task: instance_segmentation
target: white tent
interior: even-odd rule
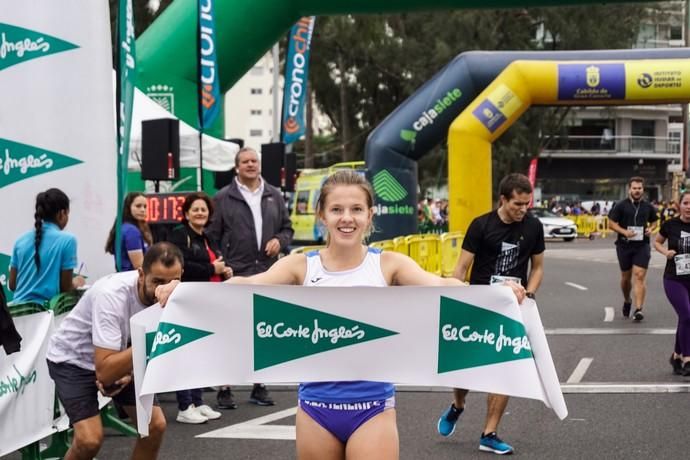
[[[142,127],[141,122],[145,120],[165,118],[177,118],[144,94],[139,89],[135,89],[134,106],[133,110],[128,167],[129,171],[139,171],[141,160],[141,133]],[[239,150],[239,145],[219,139],[203,134],[203,169],[211,171],[227,171],[234,167],[235,156]],[[199,167],[199,132],[191,126],[180,120],[179,126],[180,142],[180,167]]]

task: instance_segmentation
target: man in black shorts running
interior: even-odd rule
[[[629,180],[628,198],[622,200],[615,205],[609,214],[609,228],[617,233],[616,250],[621,273],[621,287],[624,299],[622,313],[624,318],[630,317],[631,307],[634,300],[633,319],[638,322],[644,318],[642,311],[646,293],[646,274],[651,255],[649,236],[654,224],[658,219],[656,209],[648,202],[643,199],[644,187],[644,178],[635,176]]]

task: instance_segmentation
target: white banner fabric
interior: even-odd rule
[[[116,146],[113,95],[111,79],[112,67],[109,8],[107,1],[62,0],[58,2],[51,0],[0,0],[0,131],[0,191],[4,198],[0,203],[0,215],[12,217],[4,220],[0,240],[0,275],[2,282],[15,239],[33,227],[35,198],[38,193],[52,187],[61,188],[71,199],[70,219],[66,230],[77,236],[79,265],[83,274],[95,279],[112,271],[114,264],[112,256],[106,255],[103,248],[116,214]]]
[[[175,291],[162,313],[141,387],[141,394],[145,395],[181,389],[230,384],[344,380],[370,380],[419,385],[456,387],[541,400],[564,419],[567,412],[535,302],[527,300],[519,307],[510,288],[498,286],[358,288],[230,285],[222,283],[183,283]],[[133,316],[132,324],[147,324],[144,330],[153,330],[154,316],[147,312],[148,322]],[[224,360],[215,359],[220,351]],[[140,339],[133,343],[135,347],[142,343]]]
[[[7,454],[49,435],[53,432],[53,415],[55,388],[53,380],[49,376],[45,357],[49,338],[53,331],[53,312],[44,312],[14,318],[15,325],[22,338],[21,351],[7,356],[2,348],[0,348],[0,428],[0,456]]]

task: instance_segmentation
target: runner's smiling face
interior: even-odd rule
[[[372,224],[374,210],[367,205],[367,195],[363,189],[356,185],[337,185],[329,192],[319,217],[329,233],[330,243],[338,242],[347,244],[351,242],[361,244]]]
[[[642,197],[644,192],[644,188],[643,183],[639,182],[631,182],[629,186],[629,194],[630,198],[634,201],[638,201],[643,198]]]
[[[505,215],[511,221],[506,223],[522,221],[526,214],[530,203],[531,193],[520,193],[513,191],[510,199],[507,199],[503,196],[500,197],[500,207]]]

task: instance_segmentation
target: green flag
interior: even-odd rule
[[[399,333],[328,313],[255,294],[254,299],[254,370],[258,370],[307,356],[398,334]]]
[[[531,347],[523,324],[504,315],[460,301],[441,296],[440,306],[438,372],[441,373],[517,360],[533,358]]]
[[[136,59],[133,9],[131,0],[120,0],[118,8],[118,23],[117,42],[118,56],[117,75],[118,79],[117,94],[118,157],[117,162],[117,206],[116,231],[114,248],[118,272],[121,268],[121,232],[123,203],[126,192],[127,168],[134,96],[136,69]]]

